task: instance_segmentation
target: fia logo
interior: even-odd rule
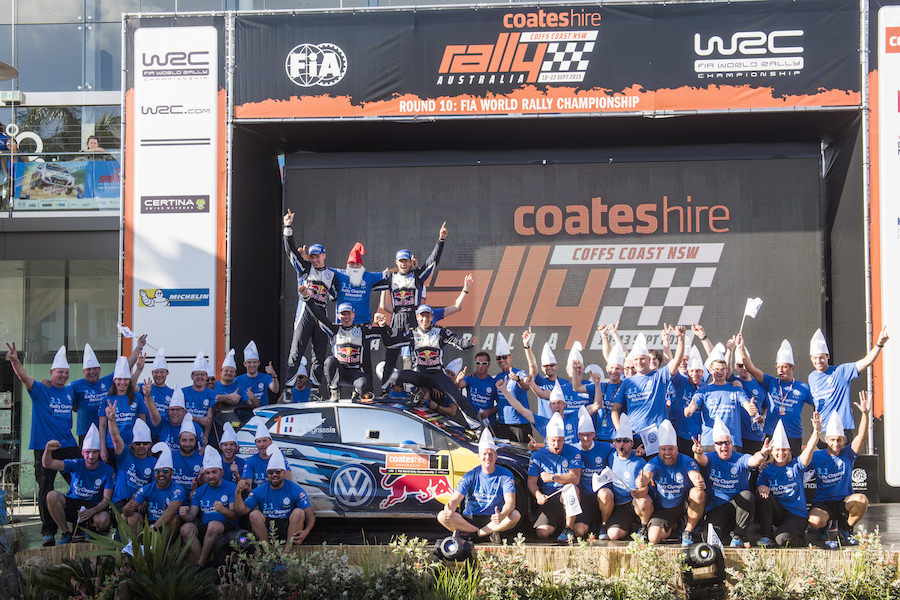
[[[341,48],[332,43],[312,44],[305,43],[294,47],[288,54],[285,61],[285,70],[288,77],[295,84],[302,87],[325,86],[333,86],[342,80],[347,70],[347,58]]]

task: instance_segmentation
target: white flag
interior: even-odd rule
[[[135,336],[133,331],[127,327],[121,324],[117,324],[117,327],[120,334],[121,335],[126,338],[134,338]]]
[[[744,315],[752,318],[756,317],[763,303],[763,299],[756,297],[758,298],[748,298],[746,304],[745,308]]]
[[[570,483],[565,485],[562,489],[561,495],[567,517],[577,516],[583,512],[578,498],[577,491],[574,485]]]
[[[716,533],[714,527],[710,522],[708,529],[707,538],[707,542],[709,545],[718,547],[721,550],[725,550],[720,539]]]
[[[658,429],[656,425],[650,425],[636,432],[640,436],[645,452],[645,456],[651,456],[659,453],[659,446]]]
[[[613,481],[614,475],[612,471],[609,467],[605,467],[602,471],[593,473],[592,478],[592,488],[594,492],[596,492],[605,485]]]
[[[120,553],[129,555],[133,557],[134,556],[133,551],[133,547],[131,539],[122,549]]]

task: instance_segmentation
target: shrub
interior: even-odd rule
[[[527,600],[534,598],[539,588],[537,574],[528,567],[525,558],[524,536],[520,533],[516,537],[511,547],[504,541],[502,549],[488,553],[482,553],[479,558],[479,564],[481,571],[481,581],[477,597],[486,600]]]
[[[729,582],[730,592],[730,597],[736,600],[793,600],[797,595],[789,590],[789,584],[785,570],[779,563],[776,557],[776,553],[771,551],[753,551],[745,554],[743,569],[730,568],[726,569],[733,582]]]

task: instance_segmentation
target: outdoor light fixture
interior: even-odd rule
[[[435,543],[434,553],[437,558],[441,560],[452,561],[465,561],[473,558],[473,545],[471,541],[465,540],[454,536],[450,536],[439,540]]]
[[[726,575],[724,557],[720,547],[706,543],[697,543],[688,547],[684,552],[687,569],[683,575],[687,599],[692,600],[723,599],[727,597],[727,591],[724,584]]]

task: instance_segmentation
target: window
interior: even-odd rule
[[[337,442],[337,430],[335,424],[334,408],[304,410],[299,412],[278,417],[277,422],[274,421],[267,425],[270,430],[277,435],[284,435],[299,441],[322,442]]]
[[[398,446],[403,443],[412,442],[424,447],[427,447],[424,425],[401,413],[384,410],[349,407],[339,407],[340,436],[343,443],[386,445]]]
[[[42,25],[17,25],[17,38],[16,67],[20,73],[17,79],[18,88],[26,92],[65,91],[77,91],[83,89],[84,26],[80,24]]]

